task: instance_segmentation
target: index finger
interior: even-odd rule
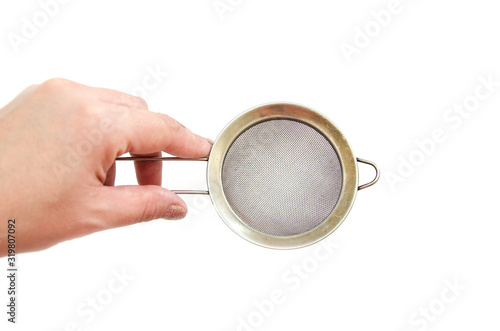
[[[206,138],[200,136],[192,132],[177,121],[169,116],[161,113],[157,113],[146,110],[130,111],[126,125],[127,129],[124,134],[127,146],[125,151],[135,154],[148,154],[163,151],[175,156],[188,158],[208,157],[213,143]]]

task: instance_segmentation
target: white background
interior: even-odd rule
[[[293,1],[233,0],[232,10],[220,17],[210,1],[69,1],[33,36],[15,50],[8,38],[9,33],[22,34],[23,16],[30,20],[42,10],[37,0],[0,2],[0,104],[7,104],[23,87],[54,77],[63,77],[89,85],[113,88],[127,92],[136,91],[152,67],[170,74],[144,96],[152,110],[167,113],[198,133],[214,139],[227,122],[246,109],[266,102],[287,101],[304,104],[325,114],[344,132],[357,156],[377,162],[383,171],[380,183],[359,193],[351,214],[328,241],[338,247],[315,265],[314,254],[319,245],[293,251],[273,251],[256,246],[236,236],[218,217],[208,197],[186,198],[191,212],[187,220],[175,222],[161,220],[91,235],[41,252],[19,255],[18,325],[6,323],[7,279],[0,277],[1,330],[71,330],[73,321],[82,330],[453,330],[494,330],[499,328],[500,292],[498,190],[498,157],[500,91],[499,87],[457,126],[443,118],[449,108],[473,98],[480,76],[500,82],[499,7],[493,0],[458,1],[400,0],[399,11],[379,32],[370,13],[386,9],[390,1]],[[184,166],[166,165],[164,186],[171,188],[204,188],[204,164]],[[340,48],[343,42],[353,45],[357,29],[373,28],[370,42],[347,60]],[[423,157],[415,142],[428,139],[437,127],[448,137]],[[109,299],[108,284],[114,277],[113,270],[129,274],[134,278]],[[106,301],[94,318],[76,312],[91,296]],[[400,177],[401,181],[391,186],[388,178],[397,174],[402,160],[412,157],[418,161],[412,173]],[[253,302],[266,302],[278,290],[285,296],[265,317]],[[285,282],[294,265],[308,268],[307,279]],[[135,182],[130,168],[120,164],[117,184]],[[373,175],[369,167],[360,167],[362,183]],[[449,290],[450,283],[459,283],[458,289]],[[6,259],[0,259],[1,268],[6,268]]]

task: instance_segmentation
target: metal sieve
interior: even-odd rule
[[[188,160],[207,161],[207,181],[208,191],[172,191],[179,194],[209,194],[220,217],[231,229],[246,240],[268,248],[289,249],[307,246],[323,239],[334,231],[343,221],[353,205],[357,191],[375,184],[379,178],[379,170],[373,162],[355,158],[346,140],[340,131],[322,115],[308,108],[294,104],[280,103],[260,106],[243,113],[228,124],[216,139],[208,158],[190,159],[171,157],[121,157],[116,160],[150,161],[155,160]],[[377,176],[370,182],[358,187],[358,161],[374,167]]]

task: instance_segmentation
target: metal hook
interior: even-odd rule
[[[376,176],[375,177],[371,182],[361,185],[358,187],[358,191],[364,189],[373,185],[379,180],[380,176],[380,172],[376,164],[370,161],[359,158],[357,158],[357,161],[362,163],[370,165],[374,168],[376,172]]]

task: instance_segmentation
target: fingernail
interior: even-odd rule
[[[212,146],[214,143],[214,141],[209,138],[205,138]]]
[[[172,205],[167,208],[167,209],[163,216],[164,219],[169,220],[177,220],[181,219],[185,217],[187,212],[184,208],[178,205]]]

